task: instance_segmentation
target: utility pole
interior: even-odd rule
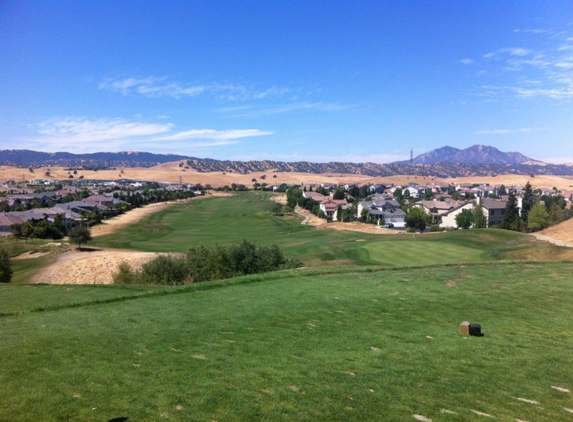
[[[410,160],[410,165],[413,165],[413,148],[411,149]]]

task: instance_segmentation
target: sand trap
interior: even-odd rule
[[[112,284],[113,280],[112,276],[121,262],[127,262],[134,269],[139,268],[145,263],[153,259],[158,254],[147,252],[136,252],[120,250],[104,250],[80,251],[73,249],[60,255],[53,264],[43,269],[34,276],[30,282],[35,283],[60,284]]]

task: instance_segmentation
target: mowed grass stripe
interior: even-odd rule
[[[433,420],[476,420],[475,410],[492,415],[498,420],[566,421],[570,417],[563,409],[570,405],[571,395],[550,387],[572,388],[573,370],[570,354],[573,341],[565,332],[573,312],[571,282],[572,264],[514,264],[500,265],[478,265],[399,269],[375,272],[364,271],[297,277],[294,271],[289,278],[269,276],[267,281],[125,302],[0,319],[0,392],[3,398],[0,420],[108,420],[122,416],[135,420],[294,420],[311,421],[414,420],[412,414],[424,415]],[[461,337],[457,326],[464,319],[481,323],[486,337]],[[538,401],[539,406],[516,400],[516,396]],[[440,413],[442,409],[453,411],[454,415]]]

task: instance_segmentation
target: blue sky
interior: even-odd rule
[[[462,149],[477,144],[492,145],[503,151],[518,151],[533,158],[556,163],[573,162],[573,1],[363,1],[313,0],[267,1],[41,0],[1,0],[0,11],[0,149],[29,149],[53,152],[141,151],[183,154],[203,158],[243,160],[390,162],[416,155],[447,145]]]

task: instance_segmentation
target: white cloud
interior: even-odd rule
[[[566,36],[571,33],[540,30],[516,30],[515,33],[536,33],[541,39],[543,47],[536,49],[519,47],[501,48],[483,55],[483,60],[477,64],[487,69],[487,73],[480,73],[481,79],[488,78],[491,83],[486,86],[482,86],[482,91],[476,94],[494,101],[499,98],[507,97],[523,99],[544,98],[554,100],[573,99],[573,57],[570,52],[572,37]],[[496,85],[494,79],[504,80],[503,84]],[[537,81],[533,86],[531,81]]]
[[[532,51],[528,49],[522,48],[502,48],[495,51],[484,54],[483,58],[489,59],[494,58],[498,58],[505,55],[513,56],[517,56],[521,57],[526,56],[532,53]]]
[[[204,94],[209,94],[215,98],[233,101],[240,100],[260,100],[272,97],[280,97],[290,92],[291,88],[284,88],[273,86],[263,89],[259,89],[239,84],[227,83],[191,84],[174,81],[170,81],[165,77],[150,76],[145,78],[127,78],[123,79],[113,78],[106,78],[99,85],[99,89],[120,93],[125,96],[135,94],[150,98],[157,98],[164,97],[178,99],[185,97],[195,97]]]
[[[215,147],[239,143],[239,139],[273,134],[273,132],[256,129],[231,129],[225,130],[201,129],[174,131],[174,123],[154,123],[139,121],[129,121],[121,118],[105,119],[91,119],[83,117],[66,117],[62,118],[54,118],[41,122],[32,128],[38,135],[23,142],[19,147],[28,147],[52,152],[56,151],[85,152],[139,150],[159,151],[180,150],[182,146],[187,147]],[[182,142],[184,141],[198,141],[196,142]]]
[[[469,58],[464,58],[459,61],[460,63],[466,65],[473,64],[474,62],[474,60]]]
[[[137,137],[153,135],[167,132],[172,129],[172,123],[162,124],[150,123],[134,121],[127,121],[123,119],[100,119],[92,120],[85,118],[66,117],[64,118],[55,118],[44,121],[37,125],[36,129],[39,134],[49,138],[65,140],[71,142],[95,142],[121,138]]]
[[[495,135],[518,134],[522,134],[543,131],[547,130],[544,128],[536,128],[524,127],[526,128],[512,129],[502,129],[480,130],[476,131],[472,134],[477,135]]]
[[[540,97],[544,97],[554,99],[560,99],[573,98],[573,85],[568,87],[546,88],[540,88],[536,89],[516,87],[509,88],[520,97],[527,98]]]
[[[263,131],[258,129],[230,130],[198,129],[192,130],[178,132],[164,136],[154,138],[155,140],[176,141],[199,139],[206,139],[220,141],[219,145],[223,145],[224,142],[229,143],[237,139],[249,137],[271,135],[274,133],[270,131]]]
[[[250,107],[246,106],[240,107],[231,107],[218,109],[222,112],[229,113],[237,117],[257,117],[287,113],[301,111],[316,111],[327,112],[347,110],[354,108],[356,106],[336,103],[322,102],[300,102],[296,103],[291,103],[280,105],[265,107]]]

